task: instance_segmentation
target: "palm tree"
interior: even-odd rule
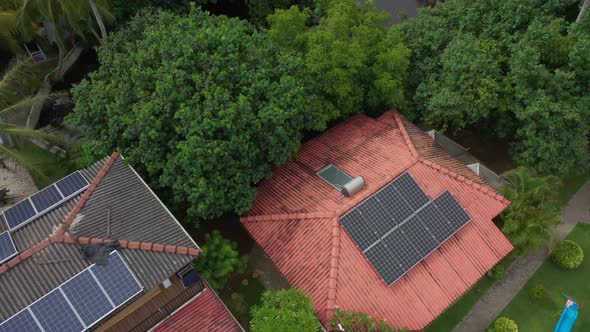
[[[500,192],[513,203],[500,215],[503,222],[502,230],[520,254],[526,253],[531,249],[539,249],[545,242],[554,240],[554,229],[559,220],[557,205],[557,192],[559,185],[559,180],[554,176],[538,176],[533,169],[520,167],[506,173],[505,176],[513,185],[501,187]]]
[[[64,92],[52,93],[30,97],[41,84],[37,66],[33,64],[31,59],[23,60],[16,60],[12,62],[2,76],[0,83],[0,159],[5,158],[12,159],[34,173],[44,177],[43,169],[30,160],[35,160],[18,148],[24,141],[34,139],[42,139],[63,146],[69,146],[68,142],[57,136],[22,126],[18,124],[24,122],[30,106],[36,103],[43,102],[65,96]]]
[[[581,9],[577,17],[576,22],[577,23],[579,23],[584,15],[584,14],[588,8],[590,4],[590,0],[584,0],[584,1],[582,5]]]

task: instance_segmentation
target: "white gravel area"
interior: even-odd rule
[[[0,164],[0,188],[4,188],[9,189],[7,203],[0,202],[0,211],[4,210],[28,196],[30,196],[38,190],[33,180],[26,170],[10,161],[5,161],[6,167]]]

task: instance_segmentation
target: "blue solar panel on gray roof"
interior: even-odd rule
[[[6,231],[0,234],[0,263],[1,263],[9,259],[14,256],[17,252],[14,242],[11,235],[8,231]]]
[[[85,270],[62,285],[61,287],[63,291],[76,310],[86,326],[90,326],[112,311],[114,307],[92,275],[89,270]]]
[[[30,197],[32,202],[36,208],[39,213],[43,211],[47,210],[63,200],[62,196],[54,185],[49,186]]]
[[[66,197],[68,197],[81,191],[89,185],[89,183],[79,171],[77,171],[60,180],[55,184],[63,195]]]
[[[82,331],[86,328],[82,324],[74,311],[70,306],[65,298],[59,289],[55,289],[39,300],[31,305],[30,308],[45,332],[77,332]]]
[[[118,306],[126,302],[142,291],[142,288],[119,254],[115,250],[109,257],[108,264],[103,266],[99,265],[93,265],[90,269],[103,287],[114,304]]]
[[[0,324],[0,332],[40,332],[42,331],[37,324],[28,309],[26,309],[13,316],[9,319],[5,321]]]
[[[22,224],[28,221],[37,214],[31,203],[29,199],[26,199],[7,209],[3,212],[5,219],[10,229],[18,228]]]

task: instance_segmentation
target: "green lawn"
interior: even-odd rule
[[[563,178],[562,181],[563,186],[562,186],[559,197],[559,201],[560,207],[564,207],[567,203],[580,188],[586,181],[590,180],[590,170],[580,174],[570,175]]]
[[[558,269],[548,258],[502,313],[501,316],[506,316],[516,321],[519,327],[519,331],[553,331],[565,302],[562,294],[567,294],[576,299],[581,306],[580,313],[572,331],[590,331],[590,284],[588,280],[590,275],[590,232],[590,225],[578,224],[570,234],[568,238],[580,244],[584,250],[586,256],[580,268],[572,271],[565,271]],[[546,298],[535,303],[530,300],[528,295],[529,289],[538,283],[542,283],[548,289]]]
[[[453,327],[457,325],[479,299],[482,294],[493,284],[493,280],[487,277],[483,277],[479,282],[475,284],[473,288],[467,292],[452,306],[442,314],[431,324],[428,327],[424,332],[440,332],[451,331]]]

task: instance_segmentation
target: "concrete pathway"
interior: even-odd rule
[[[458,325],[454,328],[453,332],[474,332],[485,331],[506,306],[510,303],[512,299],[523,287],[549,255],[549,247],[545,247],[536,253],[518,259],[511,264],[508,269],[506,278],[490,287]],[[590,180],[578,191],[562,211],[562,222],[556,226],[556,230],[558,239],[563,239],[574,227],[578,222],[590,224]]]

